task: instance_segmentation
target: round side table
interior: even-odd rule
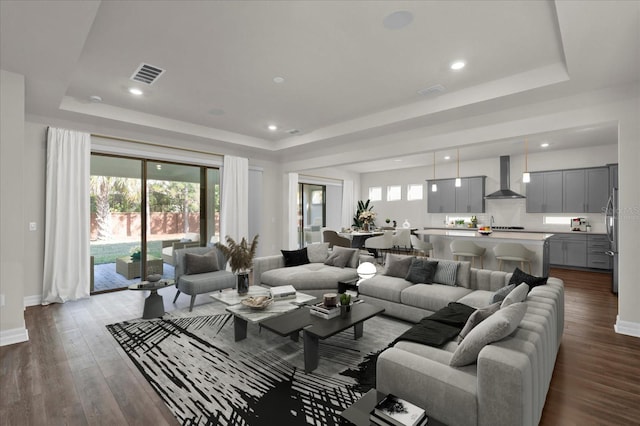
[[[173,280],[161,280],[156,282],[143,281],[139,283],[130,285],[128,290],[134,290],[138,291],[145,290],[151,291],[145,300],[142,318],[144,319],[161,318],[165,313],[164,308],[163,297],[157,293],[158,290],[175,284]]]

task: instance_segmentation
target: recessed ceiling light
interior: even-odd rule
[[[450,160],[451,157],[447,155],[447,156],[444,157],[445,160]]]
[[[550,144],[545,142],[546,143],[542,143],[540,146],[543,148],[549,147]]]
[[[384,27],[388,29],[393,30],[401,29],[409,25],[413,20],[413,14],[408,11],[397,11],[388,15],[384,18],[383,23]]]
[[[401,162],[404,160],[400,159],[395,159],[392,161],[397,162]]]
[[[466,63],[463,61],[454,61],[450,66],[451,69],[454,70],[459,70],[465,67]]]
[[[139,96],[143,94],[142,90],[141,90],[137,88],[129,88],[129,93],[130,93],[134,95]]]
[[[279,84],[284,83],[285,79],[282,77],[278,76],[273,78],[274,83]]]
[[[276,125],[272,124],[268,126],[268,129],[271,131],[275,131],[279,128]]]

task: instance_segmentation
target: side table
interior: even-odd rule
[[[130,285],[128,289],[137,291],[146,290],[150,291],[150,293],[145,300],[142,318],[144,319],[161,318],[165,313],[164,308],[163,297],[157,293],[157,290],[174,285],[174,280],[160,280],[162,281],[155,282],[143,281],[139,283]]]
[[[370,389],[365,395],[340,414],[343,419],[343,424],[349,425],[352,424],[358,426],[368,426],[372,424],[369,419],[369,415],[377,403],[380,401],[387,395],[374,389]],[[444,424],[433,418],[432,418],[427,411],[428,421],[428,426],[445,426]]]
[[[342,294],[346,292],[347,290],[351,290],[356,292],[356,294],[359,294],[358,289],[358,284],[360,280],[359,278],[355,278],[351,280],[342,281],[338,281],[338,293]]]

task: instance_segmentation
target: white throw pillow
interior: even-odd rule
[[[328,256],[328,251],[329,243],[314,243],[307,246],[307,252],[308,258],[310,263],[323,263],[327,260]]]
[[[519,325],[525,314],[527,309],[527,304],[521,302],[512,304],[499,310],[474,328],[470,332],[459,344],[450,361],[450,366],[459,367],[475,363],[480,352],[486,345],[501,340],[514,332]]]

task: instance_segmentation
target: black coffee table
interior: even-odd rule
[[[345,318],[337,317],[330,319],[324,319],[310,314],[308,306],[261,322],[261,326],[282,336],[290,336],[294,341],[298,339],[299,332],[303,330],[305,372],[311,372],[317,368],[319,361],[319,340],[323,340],[352,327],[354,328],[354,339],[360,338],[363,334],[364,321],[381,313],[385,309],[366,303],[359,303],[353,305],[349,316]]]
[[[347,421],[347,424],[352,424],[358,426],[368,426],[372,424],[369,419],[370,412],[374,409],[375,405],[383,399],[387,395],[374,389],[370,389],[365,395],[344,411],[341,414],[342,418]],[[428,420],[427,426],[445,426],[445,425],[432,417],[427,412]]]

